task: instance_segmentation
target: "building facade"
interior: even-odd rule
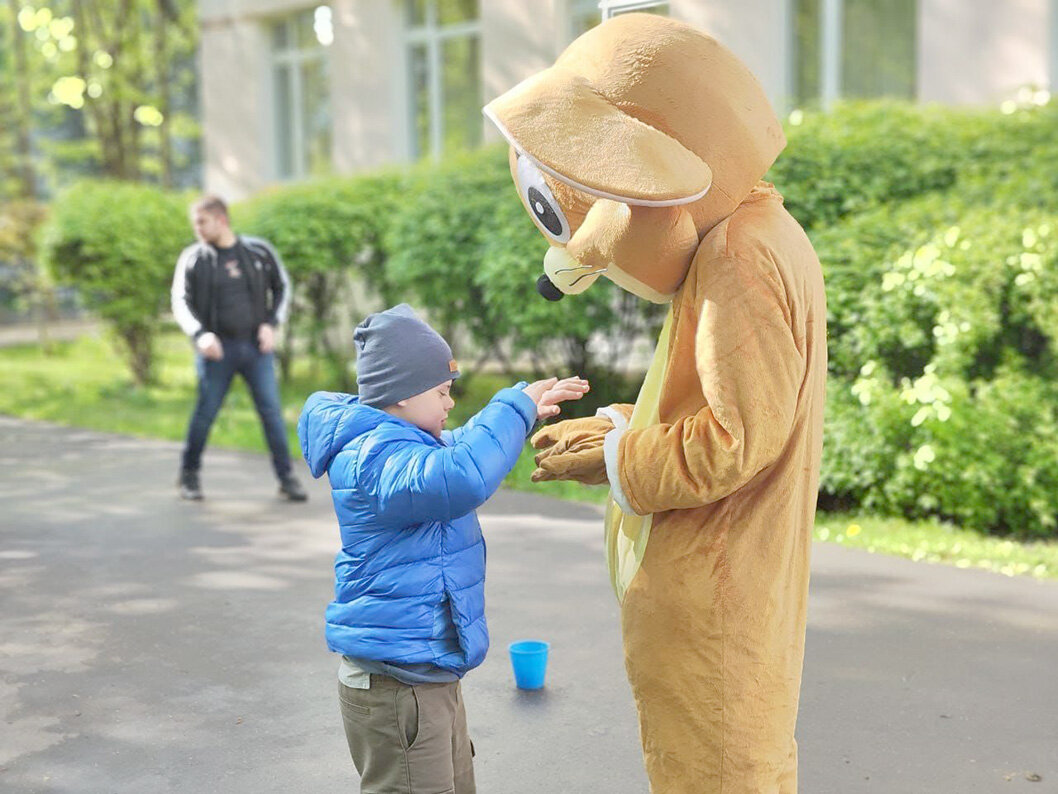
[[[206,188],[236,200],[269,185],[435,157],[497,139],[479,112],[484,103],[551,63],[572,39],[601,20],[598,0],[200,0],[201,40],[200,65]],[[708,32],[736,52],[757,75],[778,111],[826,105],[839,98],[893,96],[927,102],[988,105],[1009,98],[1026,85],[1042,90],[1058,81],[1058,0],[606,0],[611,13],[641,10],[669,15]]]

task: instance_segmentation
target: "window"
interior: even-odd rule
[[[867,98],[887,96],[913,99],[916,91],[917,0],[793,0],[792,32],[794,37],[792,98],[795,105],[829,104],[840,97]]]
[[[414,158],[430,155],[437,157],[449,152],[473,148],[481,143],[483,124],[480,109],[483,104],[478,0],[405,0],[411,131],[410,149]]]
[[[600,23],[604,17],[608,18],[629,12],[650,13],[669,16],[669,3],[655,0],[598,0],[569,0],[569,16],[568,20],[569,40],[571,41]]]
[[[1049,35],[1049,87],[1052,93],[1058,93],[1058,0],[1051,0],[1049,7],[1049,24],[1050,28]]]
[[[669,3],[649,0],[603,0],[599,3],[604,20],[623,14],[634,12],[656,14],[664,16],[669,16]]]
[[[602,18],[598,0],[570,0],[569,11],[569,40],[573,40],[600,23]]]
[[[332,11],[328,6],[322,5],[276,21],[272,27],[272,63],[274,87],[276,174],[283,179],[295,179],[327,173],[331,165],[332,127],[330,104],[329,69],[327,48],[333,41]]]

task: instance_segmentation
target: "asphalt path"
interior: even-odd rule
[[[344,742],[335,696],[337,661],[322,642],[322,611],[332,593],[331,568],[337,537],[328,490],[299,469],[312,498],[306,506],[279,502],[265,455],[208,450],[202,478],[208,499],[197,505],[174,496],[179,445],[0,418],[0,792],[124,793],[163,792],[349,792],[359,790]],[[1058,584],[919,563],[816,543],[814,554],[805,671],[798,730],[802,792],[912,794],[1031,791],[1058,792]],[[503,490],[480,513],[489,546],[487,599],[493,651],[464,681],[480,791],[489,794],[646,792],[633,705],[623,671],[617,612],[602,562],[600,509]],[[520,638],[542,638],[553,644],[547,687],[538,693],[518,692],[513,683],[505,646]]]

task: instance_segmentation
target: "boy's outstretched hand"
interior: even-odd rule
[[[589,382],[579,377],[570,377],[560,380],[553,378],[534,382],[522,389],[537,405],[537,419],[541,420],[555,416],[560,412],[559,403],[569,400],[579,400],[590,390]]]

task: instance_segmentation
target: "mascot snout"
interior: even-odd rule
[[[544,293],[541,288],[542,280],[538,280],[538,291],[550,300],[558,300],[563,295],[576,295],[588,289],[605,269],[596,269],[589,265],[582,264],[572,257],[564,246],[551,246],[544,257],[544,276],[554,290],[558,290],[559,296],[553,298]]]

